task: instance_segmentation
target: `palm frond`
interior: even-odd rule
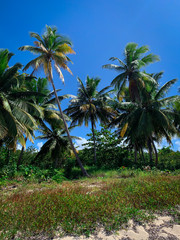
[[[118,58],[116,57],[111,57],[109,60],[115,61],[116,59],[118,61],[120,65],[124,68],[126,68],[126,67],[125,63]]]
[[[47,52],[41,48],[28,45],[26,45],[19,48],[20,51],[29,51],[35,54],[42,54]]]
[[[172,85],[176,82],[177,82],[177,79],[173,79],[164,84],[161,88],[157,93],[155,96],[155,100],[158,100],[160,98],[164,97],[164,96],[168,91]]]
[[[56,60],[54,65],[56,70],[59,75],[59,76],[63,83],[64,85],[64,77],[60,69],[56,63]]]
[[[161,60],[160,59],[158,55],[150,54],[146,56],[141,59],[141,61],[142,61],[147,65],[154,62]]]
[[[40,56],[36,58],[29,62],[23,69],[23,71],[27,71],[26,70],[30,68],[28,67],[32,67],[34,69],[33,72],[34,74],[35,70],[37,70],[40,65],[44,62],[43,59],[44,61],[44,56]]]

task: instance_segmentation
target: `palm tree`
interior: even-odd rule
[[[36,70],[43,66],[45,74],[52,85],[56,99],[59,110],[64,123],[65,128],[67,133],[70,144],[79,165],[83,173],[83,175],[88,176],[88,175],[81,162],[76,151],[69,133],[68,127],[64,117],[63,114],[57,94],[53,80],[53,67],[52,63],[54,64],[54,68],[58,73],[62,81],[64,82],[64,78],[60,68],[62,68],[66,70],[71,73],[70,69],[68,68],[67,63],[72,61],[65,55],[69,53],[74,53],[74,52],[71,47],[72,45],[71,41],[61,35],[57,35],[57,30],[55,27],[53,28],[46,26],[46,31],[42,36],[42,38],[39,34],[35,33],[30,33],[30,36],[36,38],[37,41],[34,42],[35,46],[30,46],[28,45],[18,48],[23,51],[26,50],[36,54],[39,54],[39,56],[28,63],[24,68],[24,70],[27,70],[30,66],[34,69],[32,74],[34,74]]]
[[[138,48],[138,44],[134,43],[128,43],[125,48],[124,54],[125,58],[124,61],[120,60],[120,59],[115,57],[111,57],[110,60],[115,61],[116,59],[119,63],[119,65],[111,64],[107,64],[102,66],[104,67],[102,68],[113,69],[121,73],[116,77],[115,77],[111,83],[112,86],[115,86],[115,89],[118,90],[118,97],[122,95],[124,88],[127,84],[128,81],[129,83],[129,92],[131,99],[131,101],[139,101],[139,88],[145,84],[142,82],[144,81],[153,82],[154,80],[151,76],[145,73],[140,71],[142,67],[144,67],[151,63],[152,63],[159,60],[159,58],[157,55],[151,54],[145,56],[143,55],[149,51],[149,50],[148,46],[143,46]]]
[[[163,136],[171,145],[171,136],[177,133],[177,131],[173,123],[173,120],[175,115],[172,108],[168,107],[180,98],[177,96],[163,98],[167,92],[170,87],[176,82],[176,78],[164,84],[160,89],[157,84],[153,84],[151,89],[149,92],[144,88],[141,89],[141,95],[140,93],[141,101],[135,103],[131,102],[112,102],[112,106],[116,109],[118,116],[115,120],[112,121],[111,125],[118,127],[118,132],[120,136],[125,136],[130,143],[136,146],[136,151],[139,147],[141,149],[147,147],[148,145],[150,157],[150,162],[152,162],[152,149],[154,149],[156,157],[156,167],[158,162],[158,154],[155,146],[154,141],[160,142]]]
[[[11,148],[16,149],[17,139],[21,144],[21,145],[25,146],[25,141],[24,134],[31,141],[33,142],[32,137],[32,133],[35,128],[37,128],[36,120],[32,116],[32,111],[37,116],[41,116],[42,112],[40,108],[34,104],[29,101],[30,96],[31,98],[36,93],[24,91],[22,86],[26,78],[25,74],[19,74],[19,70],[23,67],[18,63],[11,67],[7,66],[13,54],[8,52],[8,50],[0,50],[0,139],[1,143],[5,143]]]
[[[52,159],[54,159],[54,167],[57,168],[63,157],[65,153],[67,153],[71,154],[71,150],[70,146],[66,132],[62,127],[61,125],[57,126],[52,120],[51,123],[50,127],[46,127],[48,126],[43,122],[40,127],[39,132],[41,132],[43,134],[35,139],[40,139],[47,140],[41,148],[36,157],[37,158],[39,157],[44,158],[49,152],[51,155]],[[79,139],[78,137],[72,136],[70,137],[74,139]]]
[[[40,125],[41,125],[44,121],[50,124],[51,124],[52,121],[58,125],[62,122],[62,120],[59,115],[59,113],[56,109],[55,102],[56,104],[56,100],[54,97],[54,91],[51,92],[48,88],[48,82],[47,78],[38,78],[36,81],[33,77],[30,81],[26,81],[25,84],[25,89],[26,89],[31,92],[38,93],[38,95],[32,97],[31,102],[38,106],[42,108],[43,114],[43,118],[39,117],[35,115],[34,117],[39,126]],[[17,162],[17,168],[18,170],[20,165],[21,165],[23,154],[25,148],[23,145]],[[59,101],[61,101],[66,98],[73,97],[73,95],[67,94],[66,95],[58,96]],[[60,88],[55,91],[60,91]],[[25,141],[27,141],[27,138],[25,138]],[[64,117],[67,119],[67,116]]]
[[[105,91],[110,87],[106,87],[102,89],[102,90],[98,92],[97,89],[100,79],[98,78],[90,78],[88,75],[86,81],[86,86],[84,86],[84,85],[80,78],[78,78],[78,81],[80,85],[78,91],[77,97],[73,98],[69,107],[64,111],[72,120],[71,126],[78,124],[78,125],[82,125],[84,121],[86,127],[90,121],[91,124],[93,137],[94,147],[94,161],[96,164],[96,144],[95,139],[94,128],[96,127],[96,123],[99,119],[103,124],[107,123],[111,118],[113,114],[113,112],[111,108],[107,105],[107,101],[109,98],[108,93]]]

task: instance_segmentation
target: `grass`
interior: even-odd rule
[[[26,236],[33,234],[38,234],[42,233],[48,235],[53,235],[55,230],[60,228],[63,234],[75,234],[79,235],[83,233],[88,234],[96,230],[98,225],[104,227],[106,231],[110,231],[117,230],[122,224],[127,223],[129,219],[133,219],[137,221],[145,221],[152,217],[146,214],[147,212],[165,209],[169,209],[179,204],[180,194],[180,175],[165,175],[161,173],[139,171],[135,170],[134,171],[125,169],[125,170],[94,173],[94,177],[87,179],[82,179],[74,181],[66,181],[61,184],[50,183],[32,184],[25,184],[20,186],[14,191],[7,194],[1,194],[0,201],[0,224],[1,238],[7,236],[11,239],[15,235],[17,231],[21,231]]]

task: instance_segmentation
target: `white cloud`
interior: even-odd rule
[[[23,149],[21,148],[23,147],[19,144],[18,143],[16,149],[19,150]]]
[[[41,142],[37,143],[37,145],[38,150],[39,152],[42,146],[43,146],[43,142]]]
[[[155,143],[155,145],[157,148],[158,149],[163,149],[161,148],[170,146],[172,150],[173,149],[175,151],[179,150],[180,152],[180,139],[177,137],[173,137],[171,140],[173,144],[173,145],[168,144],[168,143],[165,138],[163,138],[160,144]]]
[[[175,142],[175,146],[176,144],[178,149],[180,152],[180,140],[179,140]]]
[[[88,142],[86,138],[82,138],[80,139],[76,139],[75,142],[75,147],[79,150],[81,150],[85,148],[85,147],[87,147],[82,145]]]
[[[164,148],[162,147],[166,147],[169,146],[165,144],[161,142],[162,143],[158,143],[154,142],[154,143],[156,147],[156,149],[159,149],[157,150]]]
[[[166,147],[170,146],[164,137],[161,142],[160,144],[159,142],[159,144],[155,142],[155,145],[158,150],[164,148],[162,147]]]

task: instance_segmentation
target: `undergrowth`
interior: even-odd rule
[[[157,210],[170,208],[179,204],[180,194],[179,188],[180,184],[180,176],[145,174],[139,173],[139,176],[133,177],[130,172],[130,177],[124,177],[111,179],[111,181],[105,179],[94,181],[94,179],[86,179],[73,182],[66,182],[60,185],[56,188],[49,188],[36,191],[26,191],[16,192],[6,196],[2,195],[0,201],[0,229],[2,236],[8,233],[11,238],[19,231],[24,232],[26,236],[29,234],[34,234],[45,233],[49,235],[53,235],[55,230],[60,227],[63,234],[80,234],[84,233],[88,235],[100,226],[104,227],[106,231],[110,231],[118,229],[124,223],[133,218],[137,221],[142,221],[146,220],[151,216],[146,214],[147,212]]]

